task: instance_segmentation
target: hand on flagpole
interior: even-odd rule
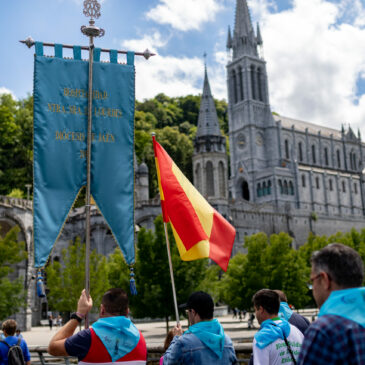
[[[77,313],[78,313],[85,316],[92,309],[93,303],[91,296],[87,296],[86,294],[86,290],[84,289],[82,292],[78,302],[77,309]]]
[[[173,336],[181,336],[183,333],[183,329],[182,331],[181,324],[179,323],[174,327],[173,332]]]

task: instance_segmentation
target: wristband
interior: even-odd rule
[[[76,312],[76,315],[81,318],[84,319],[85,319],[86,315],[79,312]]]
[[[79,313],[75,313],[75,312],[71,314],[70,319],[74,319],[78,321],[80,323],[82,322],[83,318],[82,318],[77,314]]]

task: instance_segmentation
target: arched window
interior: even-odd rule
[[[285,156],[288,160],[289,158],[289,141],[286,139],[284,143],[285,143]]]
[[[236,73],[233,69],[232,74],[232,79],[233,97],[234,103],[237,103],[238,102],[237,89],[237,82]]]
[[[320,186],[319,177],[316,177],[315,180],[317,190],[318,189],[320,189]]]
[[[345,181],[342,181],[342,191],[345,192],[346,192],[346,186]]]
[[[238,72],[239,88],[240,100],[244,100],[243,83],[242,68],[240,67],[238,68]]]
[[[242,198],[245,200],[249,201],[250,199],[250,195],[249,188],[248,184],[246,180],[243,180],[242,185]]]
[[[357,184],[358,183],[354,183],[354,191],[356,195],[358,193]]]
[[[201,192],[202,190],[202,180],[201,167],[199,163],[196,166],[196,184],[195,182],[197,190]]]
[[[208,161],[206,165],[206,182],[207,192],[206,190],[207,196],[214,196],[214,178],[213,169],[213,165],[211,161]]]
[[[283,194],[284,190],[283,192],[283,186],[282,181],[280,178],[278,181],[280,192],[280,194]]]
[[[268,186],[267,191],[268,195],[271,195],[271,180],[268,181]]]
[[[261,185],[259,182],[257,185],[257,197],[261,197],[262,196],[262,192]]]
[[[299,161],[302,162],[303,160],[303,155],[302,142],[300,142],[298,143],[298,147]]]
[[[267,192],[266,182],[263,182],[263,194],[264,196],[268,193]]]
[[[311,146],[312,152],[312,160],[313,164],[316,164],[316,156],[315,145],[313,145]]]
[[[305,175],[303,175],[301,176],[302,182],[302,187],[306,187],[306,180]]]
[[[262,75],[261,68],[258,68],[257,71],[257,79],[258,95],[258,99],[261,101],[263,101],[262,83]]]
[[[340,150],[338,150],[336,151],[337,159],[337,164],[338,168],[341,168],[341,163]]]
[[[252,64],[250,68],[251,72],[251,87],[252,95],[252,99],[256,99],[255,81],[255,68]]]
[[[284,194],[287,195],[288,195],[288,184],[286,180],[284,180]]]
[[[222,161],[220,161],[218,165],[218,171],[219,183],[219,187],[220,197],[224,198],[226,195],[226,191],[225,176],[225,172],[224,165]]]
[[[294,187],[292,181],[289,181],[289,193],[290,195],[294,195]]]
[[[333,191],[333,183],[332,179],[329,179],[329,190],[332,191]]]
[[[350,162],[350,167],[352,171],[353,169],[353,154],[351,151],[349,156]]]
[[[324,149],[325,165],[328,166],[329,164],[328,153],[328,149],[326,146]]]

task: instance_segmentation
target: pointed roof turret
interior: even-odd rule
[[[232,38],[231,33],[230,26],[228,26],[228,31],[227,40],[226,47],[227,49],[231,49],[232,47]]]
[[[257,43],[252,24],[248,6],[247,4],[247,0],[237,0],[236,6],[235,23],[233,37],[233,58],[239,57],[245,54],[256,56],[258,55],[257,50]]]
[[[238,36],[248,36],[252,34],[253,33],[253,29],[250,15],[248,7],[247,2],[246,0],[237,0],[236,7],[235,21],[234,34]]]
[[[201,99],[200,109],[199,113],[197,131],[197,137],[208,136],[221,136],[219,124],[216,110],[213,97],[211,91],[207,73],[207,68],[205,63],[205,71],[204,80],[203,93]]]
[[[257,24],[256,37],[257,45],[261,45],[259,46],[263,45],[263,42],[260,30],[260,27],[258,21]]]

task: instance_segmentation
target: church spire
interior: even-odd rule
[[[263,44],[263,42],[260,29],[259,23],[257,21],[257,28],[256,35],[257,45],[262,46]]]
[[[221,136],[218,119],[213,97],[212,95],[208,78],[206,62],[205,61],[204,84],[203,89],[203,93],[201,99],[200,109],[199,114],[197,132],[197,137],[208,136]],[[206,57],[206,54],[203,56]]]
[[[247,4],[247,0],[237,0],[236,6],[235,23],[233,37],[233,49],[234,51],[233,58],[237,58],[245,54],[256,56],[258,55],[257,50],[257,42],[252,24],[248,6]]]
[[[227,41],[226,46],[227,50],[231,49],[232,47],[232,38],[231,33],[230,26],[228,26],[228,30]]]

